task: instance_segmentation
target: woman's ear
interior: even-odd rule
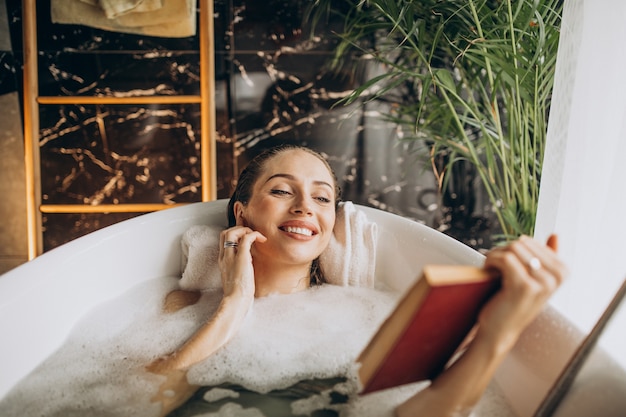
[[[233,211],[235,216],[236,224],[236,225],[241,226],[247,226],[247,222],[246,222],[244,214],[245,214],[245,206],[242,202],[238,201],[236,201],[233,206]]]

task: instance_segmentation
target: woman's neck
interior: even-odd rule
[[[255,297],[263,297],[274,293],[283,294],[287,294],[302,291],[310,287],[310,265],[297,265],[281,266],[262,264],[254,262],[255,278]]]

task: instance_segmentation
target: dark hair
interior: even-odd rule
[[[283,144],[266,150],[259,154],[251,160],[241,173],[237,181],[236,187],[229,201],[227,210],[228,222],[228,227],[232,227],[236,225],[236,218],[234,210],[234,204],[238,201],[246,205],[251,198],[254,185],[265,167],[266,162],[272,158],[284,152],[292,150],[301,150],[315,156],[324,163],[333,178],[335,190],[335,208],[337,209],[340,199],[340,191],[335,174],[331,167],[324,157],[319,153],[309,148],[295,145]],[[312,285],[317,285],[326,282],[319,264],[318,258],[312,261],[310,275]]]

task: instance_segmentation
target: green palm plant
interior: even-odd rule
[[[334,64],[340,66],[349,50],[356,51],[384,66],[385,71],[360,85],[343,102],[350,103],[358,99],[393,101],[391,120],[404,127],[410,141],[421,141],[430,147],[430,158],[445,156],[445,166],[434,173],[444,188],[453,164],[463,161],[474,166],[489,198],[504,237],[508,239],[533,232],[559,37],[559,29],[562,12],[562,0],[367,0],[355,2],[347,1],[338,6],[336,0],[317,0],[313,9],[313,23],[323,17],[325,13],[341,13],[345,20],[345,31],[341,33]]]

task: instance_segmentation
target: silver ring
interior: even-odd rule
[[[238,242],[232,241],[225,241],[223,246],[225,249],[228,248],[234,248],[238,247]]]
[[[540,261],[537,257],[532,257],[528,262],[528,266],[531,271],[536,271],[540,269],[541,269],[542,265]]]

